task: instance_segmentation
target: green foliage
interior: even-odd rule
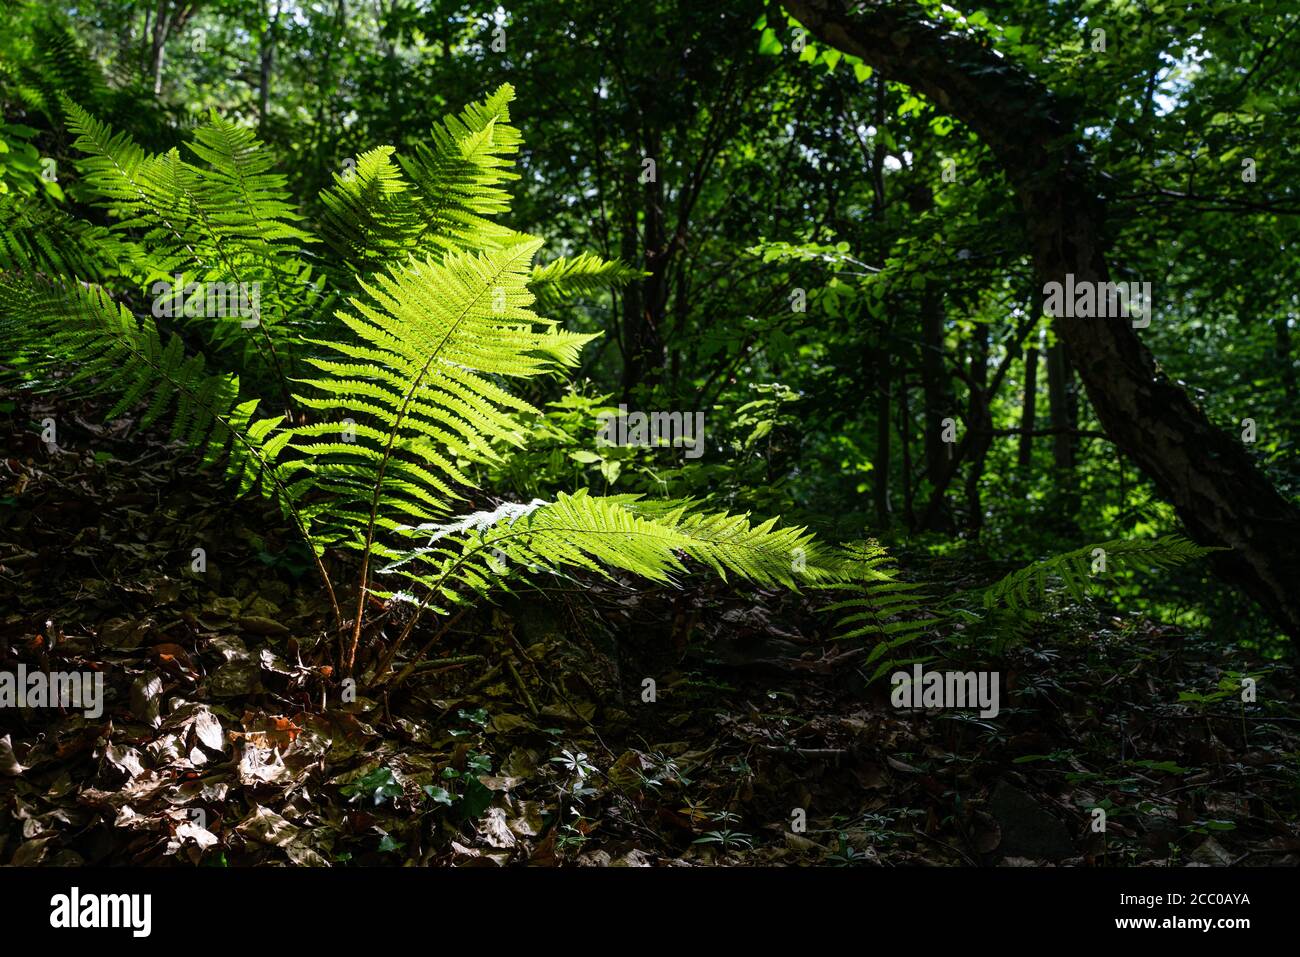
[[[571,258],[560,257],[544,265],[534,265],[530,285],[538,300],[543,306],[554,306],[577,297],[594,295],[607,288],[622,286],[646,274],[617,260],[607,261],[585,252]]]
[[[875,540],[844,545],[832,580],[824,586],[827,590],[849,592],[853,597],[834,602],[824,610],[836,614],[836,639],[858,639],[873,642],[865,663],[880,662],[869,677],[869,683],[897,667],[928,659],[921,657],[903,658],[896,651],[924,637],[943,638],[940,630],[946,621],[961,621],[977,635],[988,634],[994,637],[993,652],[998,653],[1015,637],[1024,637],[1041,616],[1032,608],[1054,591],[1063,591],[1076,602],[1085,602],[1095,566],[1104,551],[1105,572],[1176,567],[1221,549],[1201,547],[1181,536],[1169,535],[1150,540],[1115,540],[1081,548],[1032,563],[983,588],[960,592],[940,602],[930,597],[923,584],[899,580],[896,561]],[[972,598],[982,607],[979,613],[966,608]]]
[[[508,161],[520,142],[507,120],[512,89],[505,87],[434,128],[430,143],[407,158],[386,147],[372,151],[322,196],[325,234],[339,256],[327,274],[351,273],[347,302],[326,321],[307,316],[321,296],[310,284],[304,249],[317,239],[303,228],[267,152],[250,130],[212,114],[187,146],[200,163],[184,161],[178,150],[152,154],[69,100],[64,103],[78,150],[82,189],[113,216],[122,247],[146,267],[146,279],[178,272],[208,283],[262,285],[269,308],[249,326],[189,309],[160,309],[156,288],[153,314],[198,332],[214,351],[241,354],[255,372],[245,384],[235,371],[208,372],[208,359],[162,323],[136,316],[101,287],[43,278],[31,271],[32,257],[11,256],[0,299],[3,357],[33,384],[88,387],[117,396],[111,416],[146,402],[143,426],[171,411],[173,434],[237,476],[241,494],[254,486],[276,499],[319,557],[332,546],[362,553],[358,603],[369,592],[445,612],[452,606],[486,596],[517,572],[624,571],[660,582],[686,570],[685,560],[761,584],[797,586],[792,555],[802,553],[808,582],[830,575],[806,531],[676,504],[572,494],[453,517],[453,507],[475,494],[474,468],[501,461],[500,447],[525,447],[530,437],[522,416],[540,414],[507,385],[571,369],[592,335],[566,331],[532,311],[535,283],[553,303],[635,275],[624,265],[584,255],[534,267],[541,240],[511,231],[488,218],[507,209]],[[371,587],[371,558],[387,563],[379,572],[404,582],[400,591]],[[280,401],[300,418],[256,414]],[[362,625],[358,616],[345,661],[350,667]],[[79,370],[68,380],[55,373],[69,362]],[[46,252],[48,265],[71,264]]]
[[[320,198],[325,210],[320,226],[321,234],[337,255],[343,276],[353,273],[368,275],[404,258],[423,230],[411,193],[412,187],[406,182],[392,157],[395,151],[392,146],[383,146],[361,154],[344,173],[335,173],[333,186],[321,192]]]
[[[238,376],[207,372],[202,355],[186,354],[182,339],[176,334],[164,337],[152,320],[138,318],[111,298],[103,288],[62,280],[0,273],[0,344],[6,363],[16,365],[34,383],[115,396],[117,402],[106,412],[109,419],[132,407],[143,406],[140,422],[146,428],[169,414],[171,438],[204,450],[207,462],[223,461],[227,472],[238,480],[241,493],[255,486],[284,443],[261,441],[280,418],[253,420],[257,399],[240,399]]]
[[[71,275],[101,281],[135,272],[139,266],[136,250],[105,227],[72,217],[61,209],[36,196],[11,193],[0,197],[0,270],[20,270],[57,275]]]
[[[483,102],[469,105],[459,116],[450,115],[431,128],[429,141],[417,143],[412,156],[398,156],[399,163],[416,187],[415,200],[424,227],[420,239],[423,248],[438,253],[497,248],[517,241],[518,234],[490,218],[509,209],[509,196],[503,185],[519,176],[510,167],[521,142],[519,131],[510,125],[509,105],[515,94],[512,86],[505,84]]]
[[[1170,534],[1153,539],[1114,540],[1087,546],[1030,564],[1008,575],[978,594],[987,609],[1003,603],[1015,611],[1045,599],[1050,590],[1061,588],[1075,601],[1084,601],[1094,576],[1124,569],[1156,568],[1161,569],[1175,567],[1221,549],[1199,546],[1184,537]]]
[[[196,130],[187,147],[201,162],[197,164],[184,160],[177,149],[159,155],[144,150],[127,135],[113,130],[76,103],[67,99],[68,129],[77,136],[74,146],[85,154],[76,164],[84,187],[115,219],[114,228],[147,249],[148,269],[143,282],[181,277],[172,290],[175,295],[190,283],[216,283],[260,292],[255,337],[241,336],[241,323],[232,316],[207,316],[218,321],[195,324],[208,344],[220,350],[243,344],[243,367],[257,371],[259,385],[269,378],[283,391],[288,373],[276,355],[276,348],[290,349],[297,325],[307,323],[317,299],[310,263],[303,255],[303,245],[318,241],[296,225],[301,218],[289,203],[283,176],[272,171],[273,161],[252,132],[214,114]]]
[[[843,546],[839,575],[845,581],[828,583],[827,589],[849,592],[853,596],[832,603],[825,610],[836,615],[836,638],[840,640],[861,639],[875,640],[864,662],[869,665],[879,661],[868,680],[872,683],[882,675],[900,666],[927,659],[920,657],[904,657],[897,651],[925,636],[935,636],[943,619],[930,610],[933,602],[922,584],[900,580],[896,562],[878,542],[868,540]]]

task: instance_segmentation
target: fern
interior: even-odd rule
[[[202,355],[187,354],[179,335],[163,336],[151,321],[137,319],[99,287],[35,278],[23,280],[6,273],[0,281],[0,351],[6,364],[21,364],[29,373],[49,375],[63,367],[69,357],[76,357],[76,368],[68,375],[67,385],[93,380],[89,393],[114,393],[118,399],[106,414],[109,419],[142,402],[141,426],[146,428],[171,413],[171,438],[203,450],[208,461],[226,460],[229,469],[240,476],[244,488],[252,487],[261,471],[249,453],[255,450],[241,438],[270,429],[266,422],[250,424],[258,400],[240,398],[238,377],[228,374],[207,372]]]
[[[0,196],[0,270],[74,275],[90,280],[100,281],[137,274],[145,267],[146,261],[139,249],[104,227],[73,218],[58,208],[34,196],[9,194]]]
[[[403,176],[393,157],[395,150],[389,145],[360,154],[354,167],[334,176],[334,186],[322,191],[319,197],[326,210],[320,225],[321,234],[337,255],[336,281],[348,285],[356,273],[365,276],[406,259],[425,227],[415,203],[413,187]]]
[[[438,254],[497,248],[517,242],[518,234],[490,218],[509,209],[509,195],[503,185],[519,176],[510,168],[513,155],[518,151],[521,141],[519,131],[510,125],[509,103],[514,99],[514,88],[506,83],[481,103],[468,105],[459,116],[449,115],[431,128],[430,142],[417,144],[412,157],[399,156],[399,163],[416,188],[415,198],[425,226],[419,240],[422,250]]]
[[[101,69],[89,53],[78,41],[68,26],[60,23],[48,22],[35,27],[32,33],[33,60],[20,71],[23,81],[19,88],[22,98],[33,108],[45,113],[48,118],[57,122],[60,111],[60,96],[69,96],[82,102],[100,101],[107,98],[109,92]]]
[[[848,591],[853,596],[830,604],[824,611],[837,614],[835,637],[839,640],[861,639],[874,641],[864,663],[880,662],[868,679],[869,684],[896,667],[929,659],[916,657],[902,657],[894,653],[925,635],[933,632],[944,620],[930,610],[931,601],[922,584],[899,580],[896,562],[878,542],[870,540],[843,545],[837,577],[842,580],[829,582],[825,587],[832,591]]]
[[[586,252],[572,258],[561,257],[544,265],[534,265],[530,285],[540,304],[551,308],[579,296],[590,296],[608,288],[621,286],[646,274],[619,261],[607,261]]]
[[[507,109],[514,92],[508,86],[434,127],[430,142],[404,157],[385,146],[361,155],[354,171],[321,193],[323,236],[335,254],[326,270],[343,305],[323,316],[304,250],[318,239],[304,228],[254,134],[215,115],[193,135],[190,163],[176,150],[152,154],[69,100],[63,103],[79,150],[82,185],[112,216],[123,255],[150,279],[180,270],[196,282],[264,282],[270,310],[240,362],[226,347],[245,330],[183,313],[170,317],[177,329],[136,315],[98,286],[45,280],[34,272],[35,257],[10,254],[0,278],[0,356],[37,384],[62,384],[116,395],[110,415],[143,405],[142,425],[170,416],[172,433],[230,474],[243,494],[255,488],[274,499],[309,544],[332,602],[334,590],[321,558],[332,548],[359,553],[355,616],[346,622],[336,604],[342,665],[352,670],[363,629],[367,595],[414,602],[417,608],[382,660],[387,664],[426,608],[441,613],[505,587],[521,573],[623,572],[665,583],[694,564],[766,586],[828,581],[832,563],[803,529],[697,511],[691,503],[647,503],[624,496],[600,498],[580,490],[554,499],[454,515],[457,506],[477,497],[477,467],[500,460],[503,448],[525,446],[538,411],[510,390],[511,383],[570,370],[593,336],[567,331],[532,310],[538,295],[557,303],[634,277],[633,269],[586,255],[534,265],[541,242],[491,219],[508,208],[509,161],[520,145]],[[43,262],[83,271],[51,245]],[[260,413],[282,401],[297,417]],[[60,382],[57,369],[71,361],[78,372]],[[199,333],[208,355],[185,344]],[[20,249],[10,228],[5,249]],[[375,587],[373,573],[396,587]]]
[[[1021,609],[1045,599],[1050,590],[1060,587],[1075,601],[1083,601],[1094,576],[1094,562],[1104,561],[1104,573],[1131,567],[1165,568],[1177,566],[1222,549],[1200,546],[1181,536],[1172,534],[1152,539],[1114,540],[1091,545],[1036,562],[1009,574],[996,583],[977,592],[985,608],[1004,603],[1012,610]]]
[[[100,287],[13,273],[0,273],[0,364],[15,366],[39,385],[56,383],[65,389],[82,383],[84,394],[112,394],[118,398],[105,417],[113,417],[136,405],[143,405],[139,426],[146,429],[170,414],[170,438],[201,452],[205,465],[222,467],[242,495],[256,488],[279,504],[285,517],[305,538],[308,534],[304,513],[293,507],[294,498],[277,475],[276,460],[287,445],[288,433],[273,434],[282,416],[255,418],[260,400],[242,395],[238,376],[207,371],[203,355],[187,352],[179,335],[164,336],[152,321],[138,319]],[[332,583],[318,559],[317,570],[331,605],[338,611]],[[75,370],[64,379],[55,378],[72,358]]]
[[[176,149],[163,154],[150,153],[70,100],[65,102],[70,131],[78,135],[74,145],[86,155],[75,163],[86,185],[98,198],[98,202],[116,218],[115,230],[136,234],[150,255],[148,280],[181,277],[180,288],[192,283],[222,284],[257,292],[262,306],[250,329],[242,324],[243,316],[206,316],[194,324],[206,343],[218,352],[235,347],[241,367],[261,383],[270,382],[287,401],[295,320],[310,312],[316,298],[309,267],[301,254],[301,246],[316,239],[295,225],[298,218],[286,201],[282,175],[269,172],[271,163],[253,134],[212,114],[208,123],[196,130],[189,148],[205,165],[189,164]]]

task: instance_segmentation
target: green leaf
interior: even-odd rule
[[[783,51],[783,46],[776,37],[774,29],[766,26],[761,33],[758,51],[760,55],[769,56],[774,56],[779,54]]]

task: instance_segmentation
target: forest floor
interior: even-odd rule
[[[271,506],[232,497],[175,447],[141,440],[125,420],[98,427],[93,409],[9,396],[0,409],[0,673],[19,668],[103,673],[107,703],[97,718],[72,710],[0,709],[0,864],[86,864],[689,865],[1114,864],[1293,865],[1300,864],[1300,710],[1292,671],[1178,629],[1073,604],[990,663],[1005,680],[1001,714],[899,712],[890,705],[888,683],[866,686],[862,649],[829,640],[826,618],[805,597],[692,580],[680,589],[636,587],[631,581],[577,581],[543,592],[527,591],[459,618],[429,649],[429,663],[380,697],[341,701],[337,683],[318,663],[326,610],[312,570]],[[1260,676],[1257,704],[1217,689],[1228,667]],[[40,442],[38,422],[49,415],[61,424],[57,450]],[[206,572],[191,571],[193,548],[206,549]]]

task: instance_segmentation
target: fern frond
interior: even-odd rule
[[[525,438],[514,413],[537,411],[499,386],[497,378],[527,378],[576,363],[580,347],[593,337],[543,327],[530,308],[533,298],[526,285],[532,258],[540,243],[533,241],[477,255],[456,253],[443,262],[413,262],[378,276],[338,319],[354,339],[317,342],[327,355],[307,360],[322,374],[303,381],[311,389],[297,400],[332,420],[295,429],[294,446],[304,457],[293,466],[325,484],[338,501],[344,521],[331,540],[344,540],[349,526],[361,546],[374,540],[376,529],[430,521],[446,515],[459,490],[472,485],[461,464],[495,460],[494,440],[520,446]]]
[[[509,209],[509,195],[502,185],[519,177],[510,167],[522,141],[518,130],[510,125],[509,104],[514,98],[514,88],[506,83],[483,101],[467,106],[460,115],[449,115],[431,128],[430,143],[417,143],[412,156],[398,156],[400,165],[416,188],[416,200],[424,227],[419,241],[422,250],[438,256],[475,249],[493,249],[516,244],[522,236],[489,218]]]
[[[825,607],[826,612],[837,613],[836,636],[838,640],[863,639],[875,641],[864,663],[880,662],[867,682],[872,683],[889,670],[924,659],[895,655],[898,649],[935,630],[944,620],[932,611],[933,601],[920,584],[899,580],[896,562],[878,542],[870,540],[843,546],[838,571],[839,580],[826,585],[826,589],[849,592],[851,596]]]
[[[644,272],[617,260],[607,261],[586,252],[572,258],[560,257],[544,265],[534,265],[530,282],[530,287],[538,299],[539,304],[545,307],[558,305],[577,297],[594,295],[606,289],[619,287],[644,276]]]
[[[334,186],[321,191],[320,199],[326,211],[321,223],[321,235],[339,256],[348,283],[356,273],[363,277],[410,258],[424,229],[412,186],[404,179],[398,166],[393,160],[394,147],[383,146],[362,154],[356,160],[355,168],[343,174],[334,174]]]
[[[1036,562],[1009,574],[998,582],[978,592],[986,608],[1003,602],[1011,609],[1021,608],[1043,600],[1051,589],[1061,587],[1076,601],[1084,600],[1097,567],[1096,574],[1105,574],[1120,568],[1165,568],[1180,565],[1222,549],[1200,546],[1182,536],[1171,534],[1152,539],[1113,540],[1091,545]]]
[[[292,224],[300,218],[288,201],[286,176],[273,172],[273,160],[252,131],[222,118],[213,109],[207,123],[196,129],[187,148],[209,165],[205,168],[189,167],[195,173],[190,185],[200,207],[224,240],[250,244],[254,249],[265,252],[270,244],[287,241],[312,243],[315,238]]]
[[[6,364],[48,382],[52,373],[71,367],[71,372],[61,384],[78,386],[87,394],[111,393],[118,398],[105,417],[111,419],[129,408],[142,404],[141,426],[146,428],[171,413],[171,438],[203,451],[210,460],[227,459],[232,470],[244,477],[249,449],[232,448],[237,438],[249,430],[258,400],[241,398],[238,376],[208,372],[202,355],[187,353],[179,336],[164,337],[153,322],[138,319],[100,287],[6,274],[0,278],[0,352]],[[281,420],[276,417],[256,424],[263,435]]]
[[[684,514],[679,507],[661,515],[641,514],[627,497],[598,497],[581,490],[571,494],[561,493],[553,503],[506,504],[490,512],[480,512],[446,523],[432,523],[398,529],[404,537],[421,543],[404,549],[384,549],[389,563],[380,573],[400,576],[427,589],[434,609],[440,612],[508,586],[513,578],[578,569],[604,576],[616,569],[662,584],[689,570],[685,560],[694,560],[726,577],[729,573],[757,584],[793,583],[790,556],[793,542],[809,546],[808,535],[800,528],[774,529],[772,521],[753,526],[744,516]],[[400,589],[379,594],[414,601],[409,589]]]
[[[681,549],[685,554],[710,568],[725,581],[730,574],[759,585],[779,585],[796,590],[802,585],[819,585],[838,578],[835,559],[801,526],[776,527],[776,518],[755,524],[745,515],[698,511],[689,501],[665,508],[662,503],[648,503],[635,496],[616,496],[627,510],[649,517],[687,537],[690,542]]]
[[[66,24],[50,21],[36,27],[32,33],[34,58],[27,71],[29,83],[28,89],[37,95],[29,98],[30,102],[56,123],[59,118],[61,96],[68,96],[81,102],[96,102],[105,98],[108,91],[102,70]]]
[[[288,203],[282,175],[270,172],[271,162],[252,132],[213,115],[195,134],[188,148],[207,165],[186,163],[176,149],[163,154],[149,154],[124,133],[117,133],[77,104],[65,99],[69,129],[78,136],[74,144],[85,156],[76,162],[85,184],[117,220],[114,229],[136,231],[152,256],[150,278],[182,276],[178,287],[194,282],[238,289],[259,305],[251,316],[219,310],[217,315],[182,313],[181,318],[205,320],[194,324],[211,349],[239,348],[249,373],[258,383],[271,382],[287,398],[287,376],[292,373],[294,319],[310,312],[319,294],[312,282],[310,265],[300,254],[302,245],[316,240],[295,225],[298,217]]]
[[[146,258],[139,248],[101,226],[76,219],[38,197],[0,193],[0,271],[13,270],[75,276],[86,280],[101,281],[125,274],[136,274],[146,267]]]

